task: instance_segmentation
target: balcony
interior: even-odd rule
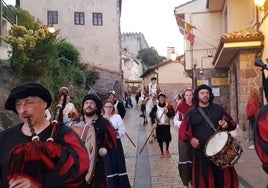
[[[16,24],[17,22],[17,15],[15,14],[16,13],[11,10],[13,9],[10,9],[8,5],[2,0],[1,0],[2,10],[1,8],[2,12],[2,17],[3,17],[8,20],[11,24]]]

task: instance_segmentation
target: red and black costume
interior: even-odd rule
[[[180,176],[184,185],[187,186],[188,186],[189,182],[191,182],[192,172],[192,148],[190,144],[186,141],[180,138],[179,133],[179,132],[180,127],[178,130],[178,140],[179,160],[178,167],[180,175]],[[182,121],[189,110],[194,107],[194,106],[193,102],[191,105],[187,104],[183,99],[177,106],[176,115],[174,118],[178,118],[178,121]]]
[[[260,110],[258,115],[257,116],[253,131],[254,140],[255,150],[258,156],[262,163],[262,167],[264,171],[268,174],[268,125],[268,104],[265,104]],[[263,68],[262,70],[262,76],[263,86],[265,94],[266,100],[268,103],[268,80],[265,75],[264,72]]]
[[[36,184],[43,188],[62,187],[68,187],[72,188],[79,187],[86,187],[88,186],[85,181],[85,177],[89,167],[89,159],[87,151],[77,134],[71,129],[63,125],[62,120],[57,123],[49,123],[38,135],[35,133],[34,126],[31,127],[28,123],[32,136],[25,135],[22,128],[25,123],[21,123],[0,133],[0,141],[2,144],[0,148],[0,187],[8,188],[10,180],[22,177],[27,178]],[[18,114],[16,107],[17,100],[26,98],[30,96],[36,96],[46,102],[46,109],[50,106],[52,99],[49,91],[41,85],[37,83],[25,83],[14,88],[8,98],[5,104],[5,109],[10,110]],[[33,141],[33,137],[40,138],[37,140]],[[55,141],[47,141],[48,137]]]
[[[88,100],[93,100],[96,104],[97,108],[96,112],[97,116],[97,118],[93,124],[96,133],[96,137],[97,151],[101,148],[106,148],[109,153],[112,150],[116,147],[116,133],[110,122],[106,119],[102,117],[101,113],[102,105],[102,101],[96,96],[92,94],[87,94],[84,98],[82,102],[82,106],[83,106],[85,101]],[[97,152],[97,154],[94,172],[93,177],[90,183],[90,188],[106,188],[108,187],[108,183],[105,164],[104,159],[104,157],[99,154],[99,152]]]
[[[179,132],[180,139],[190,142],[193,137],[197,138],[199,141],[199,147],[193,149],[193,154],[192,183],[193,187],[198,188],[237,188],[239,185],[238,176],[236,172],[234,167],[231,167],[223,169],[215,164],[206,156],[204,151],[205,145],[209,139],[215,132],[209,125],[201,114],[198,109],[198,92],[202,89],[207,89],[210,94],[210,101],[208,107],[201,107],[205,113],[214,125],[216,130],[218,127],[218,120],[224,119],[228,125],[227,132],[236,129],[236,123],[224,109],[220,106],[216,104],[212,103],[214,97],[212,93],[212,89],[205,85],[201,85],[195,90],[194,95],[194,101],[196,102],[197,106],[191,109],[186,115],[182,122]]]
[[[108,120],[102,117],[99,117],[93,125],[94,125],[96,133],[97,142],[97,151],[101,148],[106,148],[108,152],[109,152],[116,147],[116,134],[113,128]],[[92,181],[89,186],[92,188],[104,188],[108,187],[108,183],[105,164],[103,156],[100,156],[97,152],[97,156],[95,169]]]
[[[63,125],[59,127],[57,136],[54,141],[58,144],[62,146],[61,156],[56,164],[55,163],[56,168],[50,171],[46,172],[44,177],[40,183],[42,187],[46,188],[57,187],[87,187],[85,180],[85,176],[87,171],[89,167],[89,158],[87,152],[79,138],[75,132],[66,126]],[[0,148],[0,168],[1,172],[0,183],[0,187],[9,187],[8,183],[7,174],[12,167],[8,165],[8,160],[10,151],[16,146],[21,143],[31,142],[32,137],[24,135],[21,130],[22,124],[18,124],[18,125],[0,133],[0,142],[3,143]],[[52,126],[50,125],[38,135],[41,142],[46,142],[46,139],[50,137]],[[36,169],[39,168],[37,161],[28,161],[29,165],[25,164],[30,173],[32,173],[34,177],[37,173]],[[34,156],[35,152],[33,151],[32,155]]]
[[[268,125],[268,104],[266,104],[266,105],[262,107],[257,117],[256,122],[254,129],[254,140],[255,150],[258,156],[262,163],[262,167],[264,171],[268,174]]]

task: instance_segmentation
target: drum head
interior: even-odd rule
[[[85,126],[87,126],[86,131],[87,129],[87,135],[85,141],[85,145],[88,152],[89,157],[90,161],[90,166],[88,170],[88,172],[85,178],[86,182],[90,184],[91,181],[94,174],[95,167],[97,154],[96,134],[94,126],[92,124],[88,125]]]
[[[228,133],[224,131],[219,131],[221,132],[217,132],[213,135],[212,136],[207,143],[206,147],[205,148],[205,154],[208,156],[213,156],[215,155],[223,149],[226,144],[228,140]]]

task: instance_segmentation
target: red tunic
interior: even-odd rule
[[[251,116],[254,116],[256,118],[259,111],[260,106],[259,99],[257,98],[251,97],[248,101],[246,108],[246,114],[247,118]]]
[[[114,129],[108,120],[102,117],[99,117],[94,125],[96,131],[97,143],[97,150],[102,147],[105,147],[107,150],[109,152],[116,147],[116,133]],[[108,186],[108,182],[107,178],[105,165],[104,158],[97,153],[97,157],[95,165],[95,169],[92,181],[89,186],[92,188],[107,188]]]
[[[238,177],[234,167],[222,169],[214,164],[209,158],[205,156],[205,144],[209,139],[215,132],[208,124],[200,113],[197,108],[192,108],[186,115],[182,122],[179,132],[180,138],[189,142],[194,137],[199,140],[199,148],[194,148],[193,157],[193,164],[192,183],[193,187],[198,188],[238,188],[239,184]],[[234,130],[236,127],[236,122],[226,113],[222,107],[216,104],[210,104],[207,108],[202,108],[214,125],[217,130],[218,126],[218,121],[222,119],[226,120],[228,124],[228,131]]]
[[[60,152],[60,156],[58,160],[52,161],[55,168],[48,170],[44,164],[49,164],[50,159],[46,159],[42,158],[43,160],[38,159],[32,160],[26,160],[25,161],[26,157],[20,158],[23,160],[19,161],[24,167],[26,171],[23,172],[19,169],[15,169],[11,167],[13,163],[8,164],[8,161],[10,152],[14,147],[19,148],[18,146],[24,146],[23,148],[27,148],[26,146],[33,143],[31,141],[31,136],[27,136],[23,134],[21,130],[22,124],[19,124],[0,133],[0,142],[4,144],[0,148],[0,187],[9,187],[8,182],[7,172],[11,170],[18,173],[24,173],[21,175],[30,176],[44,188],[49,187],[86,187],[85,178],[86,173],[89,167],[89,159],[88,154],[83,144],[77,134],[72,130],[68,127],[63,125],[59,126],[58,133],[54,141],[56,144],[60,145],[61,152],[53,150],[53,154]],[[49,126],[39,134],[40,140],[45,146],[46,143],[46,139],[50,137],[51,131],[51,126]],[[30,156],[39,156],[37,152],[32,148]],[[48,151],[51,145],[47,144]],[[19,158],[19,156],[17,155],[13,157]],[[26,143],[31,142],[28,144]],[[27,144],[23,145],[20,144]]]

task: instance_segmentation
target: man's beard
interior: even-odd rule
[[[199,99],[199,102],[204,104],[208,104],[209,102],[209,97],[204,97],[203,99]]]
[[[95,108],[95,110],[88,112],[84,112],[85,116],[90,117],[94,116],[96,114],[97,110]]]

